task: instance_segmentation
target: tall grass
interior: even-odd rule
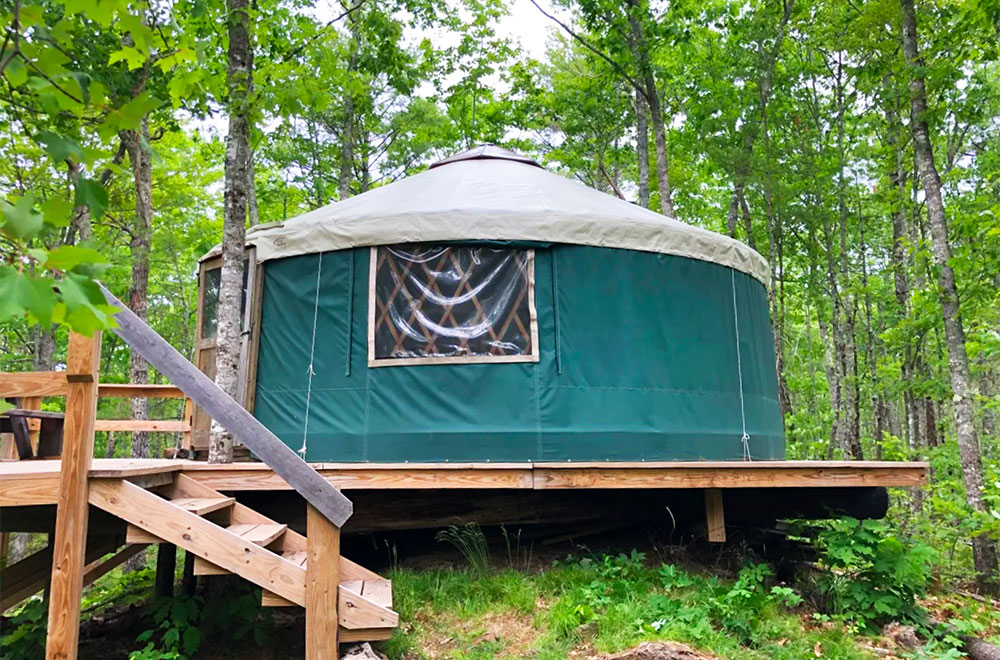
[[[484,534],[479,526],[475,522],[462,526],[451,526],[435,535],[438,541],[450,543],[461,553],[468,563],[471,570],[475,575],[483,575],[487,573],[490,563],[489,548]]]

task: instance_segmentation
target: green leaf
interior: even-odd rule
[[[45,277],[36,277],[25,274],[12,267],[7,266],[0,268],[0,319],[19,316],[27,313],[31,319],[45,326],[51,325],[53,310],[57,302],[57,298],[52,288],[53,280]]]
[[[50,131],[41,131],[35,137],[36,141],[43,145],[48,153],[57,164],[62,164],[64,161],[72,159],[76,163],[84,162],[85,156],[83,151],[79,144],[69,138]]]
[[[76,182],[75,197],[75,206],[87,205],[95,219],[99,218],[103,216],[108,204],[108,193],[98,182],[82,177]]]
[[[91,96],[90,93],[90,88],[91,78],[88,74],[81,72],[72,72],[69,74],[76,82],[80,91],[80,95],[84,105],[89,105]]]
[[[64,227],[69,225],[72,219],[73,204],[67,198],[55,196],[46,200],[42,205],[42,211],[45,223],[55,227]]]
[[[24,28],[43,24],[43,7],[36,5],[25,5],[20,7],[19,16],[19,21],[23,29]]]
[[[45,267],[66,271],[70,271],[82,265],[107,264],[107,260],[95,249],[73,245],[63,245],[49,252]]]
[[[134,98],[124,105],[108,113],[104,123],[107,127],[115,132],[122,129],[134,129],[142,118],[162,103],[158,100],[151,97],[149,93],[145,92]]]
[[[69,272],[58,284],[59,291],[66,306],[65,323],[74,329],[78,333],[90,335],[94,332],[111,326],[113,322],[110,316],[117,309],[106,304],[104,297],[96,283],[89,277]]]
[[[20,57],[14,57],[9,61],[4,70],[4,74],[12,87],[17,87],[25,83],[28,77],[27,70],[23,62]]]
[[[130,71],[138,69],[142,67],[147,59],[147,55],[136,48],[131,46],[126,46],[110,54],[108,65],[112,65],[120,61],[125,61]]]
[[[0,227],[4,233],[13,238],[24,240],[34,237],[41,230],[44,221],[41,213],[34,210],[34,196],[29,192],[12,205],[5,201],[0,202],[0,208],[3,212],[3,223]]]

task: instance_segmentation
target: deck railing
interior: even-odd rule
[[[110,383],[99,383],[97,387],[97,398],[146,398],[185,399],[185,411],[182,419],[95,419],[94,432],[133,432],[182,433],[182,446],[190,448],[191,442],[193,404],[178,387],[167,384]],[[42,399],[46,397],[65,397],[68,390],[67,372],[62,371],[47,372],[5,372],[0,379],[0,399],[15,398],[20,400],[20,408],[32,411],[41,410]],[[38,433],[42,423],[40,419],[28,417],[27,423],[31,438],[32,449],[37,450]],[[13,451],[6,446],[0,446],[0,459],[16,458]]]
[[[0,374],[0,397],[19,397],[22,405],[40,406],[42,396],[66,396],[66,407],[62,432],[59,491],[54,538],[46,650],[46,658],[76,659],[87,533],[89,474],[93,457],[95,431],[101,427],[96,417],[98,396],[172,396],[188,398],[185,426],[171,428],[161,420],[103,420],[104,424],[123,430],[190,431],[191,404],[197,405],[279,475],[307,501],[307,537],[310,572],[306,587],[306,659],[337,658],[337,595],[340,528],[354,510],[351,502],[294,452],[102,286],[109,303],[117,308],[115,334],[176,386],[99,384],[101,333],[88,337],[71,332],[65,372]]]

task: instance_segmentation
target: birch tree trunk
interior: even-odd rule
[[[249,0],[228,0],[228,66],[227,83],[229,99],[229,130],[226,143],[225,162],[225,207],[217,331],[216,384],[235,399],[238,389],[243,277],[250,156],[249,150],[253,55],[250,37]],[[209,450],[209,463],[228,463],[233,461],[233,437],[213,421]]]
[[[913,0],[901,0],[903,53],[909,70],[909,87],[911,106],[911,126],[917,170],[924,192],[932,242],[933,259],[938,270],[938,287],[944,327],[956,430],[967,500],[973,511],[985,512],[987,508],[982,498],[983,482],[982,458],[974,418],[970,377],[963,324],[954,272],[951,265],[951,253],[940,179],[936,168],[926,115],[927,109],[926,90],[922,72],[924,65],[919,53],[915,6]],[[995,595],[1000,593],[996,579],[998,561],[996,543],[983,533],[971,539],[978,585],[981,591]]]
[[[636,130],[637,134],[636,145],[636,153],[638,169],[638,203],[644,208],[649,208],[650,196],[648,128],[648,106],[643,95],[636,89],[634,95],[634,103],[636,119]]]
[[[260,223],[259,212],[255,187],[255,158],[251,152],[247,170],[247,187],[248,201],[247,205],[249,226],[253,227]]]

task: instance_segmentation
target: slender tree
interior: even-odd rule
[[[245,237],[249,196],[250,138],[253,62],[249,0],[228,0],[228,65],[227,80],[229,124],[225,155],[224,219],[220,286],[217,325],[216,383],[231,396],[236,397],[238,388],[244,267]],[[209,462],[227,463],[233,460],[233,438],[229,433],[213,422],[209,450]]]
[[[982,513],[988,511],[983,496],[984,481],[981,451],[974,416],[969,366],[958,292],[951,260],[952,256],[941,183],[936,165],[927,118],[927,95],[923,72],[924,64],[919,52],[916,13],[913,0],[901,0],[903,54],[908,66],[911,109],[910,119],[917,172],[924,192],[934,261],[938,272],[938,291],[944,326],[956,430],[967,500],[972,510]],[[992,594],[1000,593],[996,579],[998,566],[996,543],[982,532],[971,539],[979,589]]]

